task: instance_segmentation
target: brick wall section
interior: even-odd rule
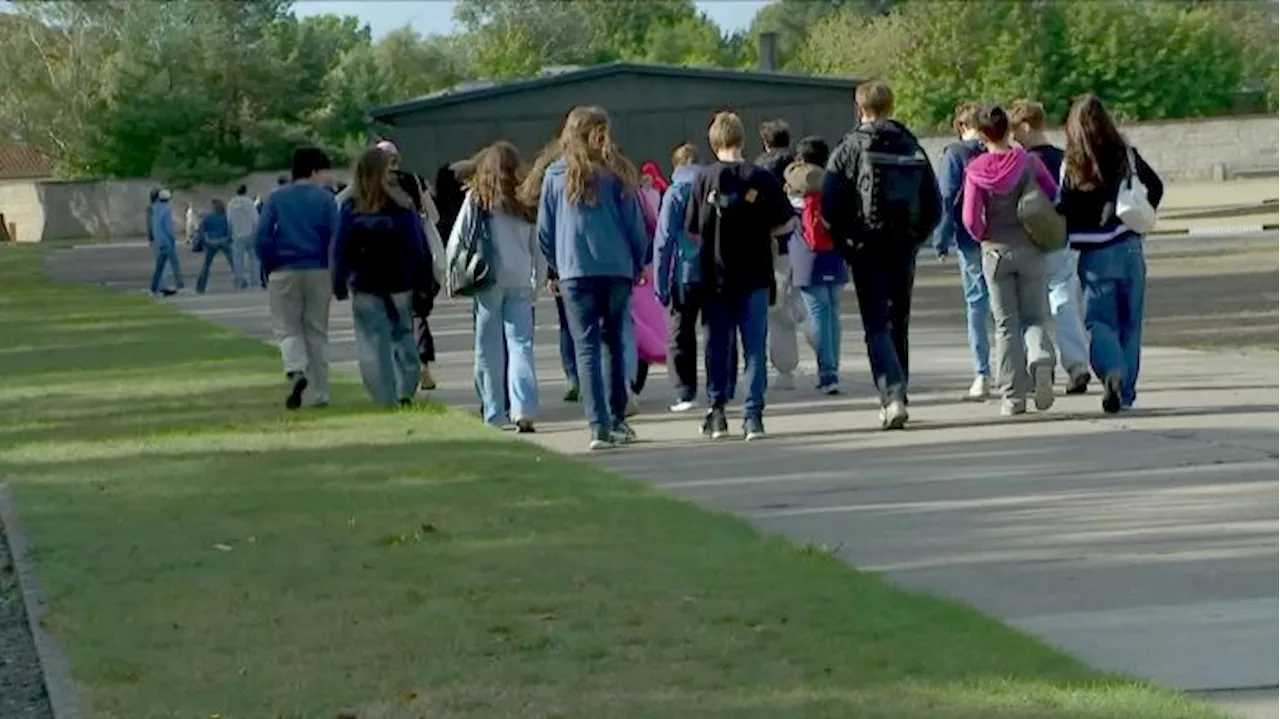
[[[1227,179],[1242,174],[1265,173],[1280,174],[1278,165],[1280,121],[1274,116],[1243,116],[1186,121],[1146,123],[1122,126],[1121,131],[1166,181]],[[953,141],[953,137],[930,137],[921,139],[931,159],[936,163],[945,145]],[[1051,131],[1049,135],[1051,142],[1060,146],[1065,143],[1062,131]]]

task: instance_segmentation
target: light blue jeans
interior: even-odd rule
[[[173,245],[165,245],[152,242],[152,247],[155,258],[155,263],[150,288],[152,295],[161,292],[163,288],[162,284],[164,271],[167,266],[171,269],[175,284],[174,289],[181,290],[185,287],[181,271],[177,247]]]
[[[501,426],[508,417],[515,422],[535,419],[539,409],[538,388],[533,344],[534,330],[533,304],[534,294],[531,288],[506,288],[495,286],[475,296],[476,314],[475,352],[478,386],[484,409],[484,421],[491,426]],[[510,395],[510,407],[506,406],[504,394]]]
[[[1142,238],[1131,233],[1127,238],[1103,248],[1086,250],[1080,254],[1079,274],[1083,289],[1085,312],[1085,326],[1089,334],[1090,359],[1095,374],[1101,379],[1114,374],[1120,378],[1120,398],[1122,407],[1131,407],[1136,398],[1136,387],[1140,368],[1143,324],[1145,307],[1146,269]]]
[[[960,272],[963,295],[966,306],[966,324],[968,341],[972,356],[975,376],[990,377],[990,344],[989,319],[991,315],[989,291],[983,274],[981,247],[975,243],[958,247],[957,259]]]
[[[257,264],[255,239],[253,235],[242,237],[232,239],[231,255],[233,263],[240,271],[240,278],[242,282],[242,288],[261,284]]]
[[[1082,323],[1078,297],[1080,291],[1077,270],[1080,252],[1067,248],[1045,255],[1050,308],[1053,317],[1056,342],[1062,366],[1070,375],[1088,371],[1089,352]]]
[[[352,292],[352,311],[355,334],[358,364],[363,383],[373,402],[388,407],[395,406],[398,401],[412,399],[421,376],[413,327],[411,292],[405,292],[384,296]]]
[[[818,369],[818,380],[820,387],[838,383],[841,334],[839,307],[843,283],[824,283],[798,288],[808,316]]]

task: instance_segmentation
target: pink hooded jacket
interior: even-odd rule
[[[979,241],[987,241],[988,220],[987,213],[989,193],[1004,195],[1014,192],[1029,161],[1037,182],[1048,197],[1054,199],[1058,190],[1056,182],[1039,158],[1017,147],[1005,152],[986,152],[973,159],[965,168],[962,213],[962,223],[973,238]]]

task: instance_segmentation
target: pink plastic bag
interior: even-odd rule
[[[647,187],[641,187],[637,191],[643,216],[646,234],[651,241],[655,237],[661,202],[661,195],[657,190]]]
[[[654,288],[651,268],[646,268],[647,281],[642,285],[638,284],[633,287],[630,306],[631,315],[635,329],[637,353],[639,360],[651,364],[663,364],[667,360],[665,355],[667,340],[666,313],[657,298]]]

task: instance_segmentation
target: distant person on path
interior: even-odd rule
[[[329,264],[331,246],[338,227],[338,208],[326,184],[331,161],[324,152],[315,148],[300,148],[294,152],[292,163],[293,182],[278,188],[267,197],[260,219],[257,238],[257,252],[268,282],[268,295],[274,333],[279,344],[290,390],[285,403],[288,409],[300,408],[305,390],[310,389],[313,403],[319,406],[327,405],[330,399],[328,330],[332,285]]]
[[[464,234],[480,221],[489,223],[490,246],[489,260],[495,284],[474,296],[476,314],[475,359],[485,424],[499,428],[509,419],[520,433],[533,433],[539,409],[539,397],[534,349],[534,305],[537,289],[546,283],[546,263],[537,242],[534,208],[520,201],[517,192],[523,178],[521,159],[515,146],[500,140],[479,153],[474,172],[466,182],[467,192],[451,233],[445,255],[450,259],[457,255]]]
[[[1056,342],[1062,365],[1066,373],[1066,395],[1087,393],[1090,377],[1088,348],[1082,321],[1078,272],[1079,252],[1067,247],[1045,255],[1050,308],[1054,321]],[[1064,151],[1050,144],[1045,134],[1045,112],[1042,104],[1026,99],[1014,101],[1008,113],[1014,140],[1030,154],[1040,159],[1050,174],[1057,182],[1061,181]]]
[[[185,236],[186,242],[189,250],[194,251],[199,251],[198,239],[200,220],[200,216],[195,209],[194,204],[189,202],[186,206],[184,226]]]
[[[918,249],[932,232],[942,213],[935,175],[919,142],[907,128],[892,118],[894,97],[889,85],[876,81],[859,84],[854,94],[860,124],[844,138],[831,155],[823,182],[821,210],[836,243],[849,263],[860,310],[872,374],[880,396],[880,425],[885,430],[902,429],[908,420],[909,352],[909,323]]]
[[[150,287],[151,295],[170,295],[185,289],[177,250],[178,240],[174,226],[173,210],[170,204],[171,192],[167,189],[161,189],[156,194],[156,201],[149,209],[149,237],[155,258],[155,262]],[[165,266],[171,269],[175,285],[173,289],[164,288],[162,284]]]
[[[989,289],[996,330],[996,380],[1002,401],[1000,411],[1005,417],[1026,413],[1026,394],[1032,390],[1036,409],[1043,411],[1054,405],[1053,371],[1057,361],[1051,332],[1044,251],[1034,243],[1021,218],[1020,209],[1027,183],[1036,183],[1047,198],[1056,198],[1058,186],[1039,158],[1009,143],[1009,117],[999,105],[988,105],[978,112],[977,129],[987,151],[966,166],[962,220],[968,234],[981,242],[983,271]]]
[[[1067,140],[1063,184],[1059,198],[1059,210],[1066,218],[1070,247],[1080,252],[1079,273],[1083,289],[1086,328],[1090,341],[1090,358],[1093,370],[1103,383],[1102,409],[1109,414],[1133,407],[1140,367],[1143,323],[1145,307],[1146,271],[1142,235],[1125,225],[1119,217],[1117,199],[1123,185],[1134,177],[1145,186],[1149,206],[1158,209],[1164,189],[1161,179],[1136,150],[1123,139],[1100,99],[1091,93],[1074,101],[1064,127]]]
[[[966,311],[967,338],[973,361],[974,378],[965,396],[968,401],[985,402],[991,392],[990,349],[990,333],[991,311],[988,287],[982,271],[982,256],[980,244],[967,233],[961,218],[965,166],[985,151],[977,132],[977,114],[982,105],[969,100],[955,105],[953,127],[958,139],[943,150],[938,177],[942,206],[942,217],[933,235],[933,246],[940,259],[954,252],[957,259]]]
[[[769,358],[776,372],[775,390],[795,390],[794,374],[799,365],[799,352],[797,336],[797,325],[803,319],[803,305],[794,291],[788,254],[788,238],[779,238],[774,260],[775,298],[769,309]],[[789,125],[783,119],[773,119],[762,123],[759,128],[759,136],[764,152],[755,160],[755,164],[769,171],[781,187],[785,185],[785,173],[796,157],[791,149],[791,137]]]
[[[232,236],[226,206],[222,200],[216,198],[211,201],[211,209],[201,217],[197,233],[197,242],[204,252],[204,259],[197,281],[196,290],[198,294],[204,294],[207,288],[210,274],[214,260],[219,253],[225,256],[231,271],[233,289],[239,290],[247,287],[247,283],[243,277],[232,249]]]
[[[333,254],[332,285],[334,298],[345,301],[350,291],[359,369],[366,390],[374,402],[385,407],[410,405],[418,387],[420,371],[413,328],[413,294],[435,281],[421,221],[408,195],[396,184],[390,155],[372,147],[362,154],[356,166],[351,196],[342,204]]]
[[[155,188],[150,191],[148,203],[145,210],[146,234],[149,245],[154,244],[154,234],[152,228],[152,218],[154,209],[161,191],[160,188]]]
[[[247,195],[248,187],[242,184],[237,188],[236,195],[227,203],[227,215],[230,226],[232,241],[232,256],[235,264],[239,267],[245,288],[251,284],[265,286],[256,262],[255,241],[259,214],[254,202]]]
[[[811,136],[803,139],[798,143],[796,159],[786,171],[785,191],[801,220],[799,229],[791,235],[789,256],[793,281],[805,305],[811,341],[816,357],[818,370],[817,391],[827,395],[838,395],[841,336],[840,301],[844,288],[849,280],[847,268],[834,243],[834,239],[821,214],[821,184],[830,153],[828,145],[821,137]]]
[[[560,156],[549,165],[541,188],[537,224],[539,244],[550,268],[556,272],[575,346],[583,401],[591,431],[589,447],[595,451],[636,440],[625,416],[628,394],[623,335],[632,285],[641,278],[649,243],[637,193],[638,172],[610,137],[610,119],[603,107],[585,106],[574,108],[566,119],[558,149]]]
[[[749,441],[764,438],[765,391],[767,382],[768,312],[776,291],[774,272],[777,238],[794,230],[794,212],[777,179],[766,169],[744,160],[745,130],[738,114],[720,111],[713,119],[707,135],[717,160],[702,170],[691,192],[686,229],[701,238],[700,264],[701,276],[708,289],[704,311],[707,325],[709,410],[702,424],[702,434],[716,440],[729,434],[725,410],[729,397],[735,334],[741,338],[747,388],[743,403],[743,438]]]

